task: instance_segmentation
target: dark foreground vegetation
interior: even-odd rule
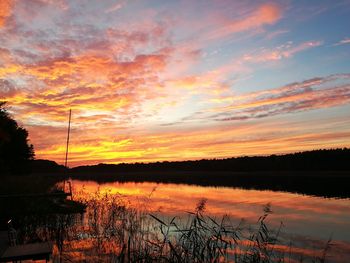
[[[86,212],[83,216],[77,215],[67,215],[45,216],[36,220],[35,217],[27,217],[22,219],[19,230],[19,237],[22,242],[45,241],[54,241],[57,248],[54,258],[57,262],[195,262],[243,262],[247,263],[252,262],[338,262],[330,253],[331,241],[322,241],[319,245],[308,248],[296,244],[292,244],[282,236],[283,229],[282,224],[274,228],[270,226],[268,218],[271,211],[269,204],[265,208],[257,222],[251,225],[243,221],[236,221],[228,216],[218,217],[210,216],[205,210],[207,201],[201,200],[193,212],[187,212],[187,215],[179,215],[175,217],[163,216],[148,210],[146,204],[141,210],[130,207],[128,201],[119,196],[103,194],[97,191],[78,200],[87,206]]]
[[[85,207],[82,203],[67,199],[67,195],[63,191],[61,185],[57,185],[61,180],[65,180],[63,176],[41,175],[32,175],[20,175],[2,176],[0,186],[0,231],[7,230],[7,223],[11,218],[17,227],[18,226],[16,222],[20,222],[23,218],[34,217],[39,219],[48,216],[53,216],[59,214],[71,214],[85,212]]]
[[[61,199],[51,200],[43,197],[38,199],[17,198],[17,203],[10,203],[4,199],[0,199],[0,204],[3,206],[0,215],[9,217],[17,231],[17,240],[20,245],[35,242],[53,241],[56,245],[54,256],[55,262],[233,262],[314,262],[335,262],[329,251],[332,243],[325,240],[318,245],[312,244],[305,255],[305,244],[291,244],[289,239],[282,234],[283,228],[270,226],[268,218],[271,211],[269,205],[265,208],[261,218],[247,218],[248,222],[258,221],[252,224],[242,221],[234,220],[228,216],[218,217],[212,216],[205,211],[206,201],[200,201],[194,211],[174,217],[165,216],[147,208],[147,204],[137,209],[130,206],[129,200],[118,195],[97,192],[86,194],[76,193],[73,204],[70,200]],[[6,186],[0,185],[1,193],[21,193],[34,194],[40,191],[51,192],[55,189],[56,179],[61,181],[64,177],[59,174],[54,175],[34,175],[5,177]],[[15,183],[20,178],[22,183],[17,188]]]

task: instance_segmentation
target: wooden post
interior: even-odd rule
[[[71,199],[72,200],[73,200],[72,189],[72,185],[70,181],[68,182],[69,186],[69,192]]]
[[[69,145],[70,133],[71,117],[71,110],[70,108],[69,115],[69,121],[67,135],[66,150],[65,163],[65,167],[68,168],[67,166],[68,154]]]
[[[69,145],[70,133],[71,117],[71,108],[69,111],[69,120],[67,134],[66,148],[65,161],[65,168],[68,168],[67,164],[68,160],[68,155]],[[63,188],[64,193],[66,189],[64,188],[66,188],[65,184],[66,186],[66,181],[64,178],[63,187]]]

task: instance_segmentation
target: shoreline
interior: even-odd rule
[[[240,172],[218,171],[176,171],[171,170],[167,171],[123,172],[80,172],[68,172],[67,176],[73,179],[85,181],[95,181],[99,183],[118,182],[143,182],[166,183],[183,184],[203,186],[230,187],[236,187],[246,189],[264,190],[281,191],[325,197],[340,198],[350,198],[350,190],[348,186],[350,183],[350,171],[284,171]]]

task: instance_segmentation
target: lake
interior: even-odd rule
[[[174,215],[181,219],[189,216],[187,212],[194,211],[199,202],[205,202],[205,214],[218,219],[225,215],[229,216],[235,224],[239,224],[243,218],[245,226],[255,225],[262,214],[264,208],[268,204],[271,210],[266,220],[268,227],[272,229],[277,229],[283,224],[279,238],[284,241],[280,248],[286,250],[292,250],[297,255],[293,258],[307,257],[321,252],[331,237],[331,249],[327,253],[327,261],[332,262],[343,262],[345,258],[350,258],[350,199],[325,198],[284,192],[252,190],[224,187],[208,187],[180,184],[146,183],[135,183],[131,182],[121,183],[117,182],[109,183],[99,183],[92,181],[86,181],[72,180],[74,199],[96,200],[101,199],[105,196],[116,197],[134,209],[139,210],[146,214],[153,214],[167,223]]]

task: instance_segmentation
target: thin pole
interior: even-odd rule
[[[68,168],[67,166],[68,154],[69,143],[70,133],[71,117],[71,110],[70,108],[69,115],[69,119],[68,130],[67,135],[66,150],[65,163],[65,167]]]

